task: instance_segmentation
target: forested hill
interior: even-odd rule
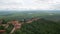
[[[21,29],[16,31],[15,34],[60,34],[60,24],[55,22],[43,19],[40,19],[36,21],[31,22],[33,23],[28,24],[26,23],[22,25]]]

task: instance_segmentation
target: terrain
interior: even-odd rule
[[[57,20],[55,21],[59,20],[60,16],[60,11],[56,10],[55,11],[53,10],[47,11],[49,10],[42,11],[44,10],[36,11],[38,10],[34,11],[0,11],[0,19],[5,18],[3,19],[10,20],[14,20],[12,19],[21,20],[23,21],[23,19],[27,19],[39,17],[40,18],[44,18],[52,20]]]
[[[49,10],[51,11],[47,10],[36,10],[32,11],[0,11],[0,22],[2,20],[3,27],[1,24],[0,26],[0,30],[6,30],[7,31],[3,34],[10,34],[11,30],[13,33],[11,34],[60,34],[60,11],[58,10]],[[16,19],[16,24],[18,20],[19,23],[17,24],[22,24],[18,27],[20,28],[16,30],[16,29],[13,28],[16,26],[11,23],[12,24],[8,23],[12,21],[14,22]],[[4,25],[4,24],[8,24],[6,25],[5,26],[9,25],[8,28],[5,29]],[[15,30],[14,32],[12,31]]]

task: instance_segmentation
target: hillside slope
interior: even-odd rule
[[[33,23],[27,24],[28,23],[23,24],[21,29],[16,31],[14,34],[60,34],[60,24],[52,21],[49,21],[44,19],[40,19],[36,21],[31,22]]]

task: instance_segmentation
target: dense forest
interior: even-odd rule
[[[44,19],[45,18],[40,18],[39,20],[35,21],[34,21],[31,23],[26,23],[22,24],[21,28],[20,29],[15,31],[13,34],[60,34],[60,22],[56,22]],[[5,30],[7,31],[3,34],[9,34],[14,26],[11,24],[10,25],[7,29],[3,29],[5,28],[2,26],[0,26],[0,30]],[[3,19],[3,23],[4,25],[4,21]]]
[[[26,23],[22,25],[21,29],[14,32],[13,34],[60,34],[60,23],[53,22],[53,21],[46,20],[42,18],[36,21],[31,22],[33,23],[28,24]]]

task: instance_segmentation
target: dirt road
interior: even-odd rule
[[[20,29],[22,24],[25,24],[23,23],[18,24],[14,25],[14,27],[11,31],[10,34],[11,34],[18,29]],[[36,21],[40,18],[37,18],[30,20],[25,23],[27,23],[33,23],[31,22]]]

